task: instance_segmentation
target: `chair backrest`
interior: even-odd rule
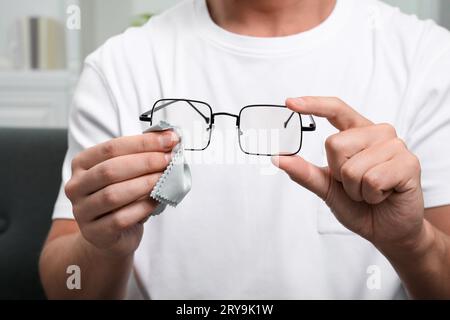
[[[67,135],[66,130],[29,129],[14,129],[0,128],[0,299],[45,299],[38,273],[38,261],[40,252],[50,226],[52,209],[56,199],[61,180],[61,169],[67,146]]]

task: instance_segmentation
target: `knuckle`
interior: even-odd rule
[[[340,149],[340,135],[338,134],[334,134],[327,138],[325,142],[325,147],[327,151],[336,151]]]
[[[368,173],[364,175],[362,179],[363,183],[370,189],[375,190],[379,190],[381,187],[381,180],[379,175],[371,173]]]
[[[338,97],[332,97],[333,104],[334,110],[334,117],[337,118],[340,112],[344,108],[348,107],[347,103],[340,98]]]
[[[78,171],[78,172],[72,174],[70,178],[64,186],[64,192],[68,199],[72,201],[80,195],[80,185],[82,182],[85,175],[85,172]]]
[[[112,169],[112,166],[104,164],[99,169],[99,177],[101,180],[102,181],[106,182],[110,182],[114,181],[115,177],[115,171],[113,167]]]
[[[104,189],[103,194],[103,202],[107,204],[112,205],[114,206],[118,204],[118,198],[116,190],[113,189],[115,188],[109,187],[108,187]]]
[[[71,200],[73,199],[77,188],[77,184],[79,184],[73,179],[75,178],[72,178],[65,184],[64,189],[65,193],[67,197]]]
[[[382,124],[378,124],[377,126],[381,131],[386,132],[388,136],[392,137],[396,137],[397,136],[397,132],[394,126],[388,123],[380,123]]]
[[[346,104],[338,97],[331,97],[329,98],[330,100],[331,112],[330,119],[336,119],[338,116],[340,112],[341,109],[342,111],[342,106]]]
[[[124,218],[119,214],[117,213],[112,216],[112,224],[114,229],[121,230],[127,229],[129,226],[127,221],[128,220]]]
[[[341,176],[343,180],[352,181],[354,181],[358,179],[358,173],[356,169],[352,166],[347,164],[344,164],[341,168]]]
[[[163,153],[154,153],[147,157],[147,168],[148,172],[160,171],[161,170],[166,167],[169,163]]]
[[[65,194],[70,200],[73,194],[73,184],[72,180],[70,180],[65,184],[64,189]]]
[[[415,155],[414,154],[410,154],[409,158],[409,162],[411,167],[414,172],[416,172],[420,173],[421,171],[421,166],[419,158]]]
[[[142,151],[143,152],[151,150],[154,150],[160,147],[159,138],[163,133],[161,132],[150,132],[140,137],[140,147]]]
[[[72,172],[75,172],[79,167],[80,169],[81,165],[80,155],[78,155],[74,157],[71,162],[71,168]]]
[[[158,168],[166,168],[170,161],[169,160],[166,156],[165,154],[161,153],[157,155],[155,160],[158,164]]]
[[[158,162],[158,158],[154,154],[150,154],[146,157],[145,158],[145,168],[147,172],[151,172],[154,171],[155,167],[155,163],[156,165]]]
[[[155,186],[157,181],[161,175],[162,174],[157,174],[159,175],[150,175],[145,179],[144,180],[145,188],[145,192],[148,193],[152,191]]]
[[[143,201],[142,201],[139,206],[139,214],[146,218],[151,215],[154,210],[156,207],[156,205],[154,205],[155,200],[151,199],[147,199]]]
[[[393,143],[396,148],[403,149],[407,149],[406,143],[401,139],[397,137],[398,138],[393,139]]]
[[[116,152],[116,145],[115,140],[111,140],[101,145],[101,152],[104,156],[108,158],[112,158],[115,156]]]
[[[139,146],[142,151],[149,150],[149,145],[151,144],[150,140],[151,142],[153,139],[154,133],[148,133],[140,137],[140,141],[139,142],[140,146]]]
[[[345,104],[345,102],[340,98],[335,96],[333,97],[332,98],[336,106],[340,106]]]

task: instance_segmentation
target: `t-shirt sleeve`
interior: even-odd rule
[[[422,186],[424,194],[425,207],[427,208],[450,205],[450,33],[433,25],[431,32],[421,46],[423,54],[419,54],[413,75],[415,79],[410,88],[410,98],[406,103],[411,107],[407,116],[408,125],[406,139],[407,144],[410,149],[420,160],[422,171]]]
[[[87,60],[76,89],[73,100],[69,117],[68,140],[68,148],[63,165],[62,174],[62,181],[58,196],[53,211],[53,219],[73,219],[72,206],[64,191],[64,187],[71,176],[71,163],[74,157],[82,151],[95,145],[119,136],[119,128],[117,110],[112,93],[104,77],[94,63]]]

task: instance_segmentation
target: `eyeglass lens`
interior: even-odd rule
[[[241,111],[239,117],[239,129],[238,134],[240,147],[243,152],[256,155],[289,155],[294,154],[300,151],[302,140],[302,124],[300,115],[282,106],[259,105],[244,107]],[[208,104],[202,102],[190,100],[160,100],[154,106],[152,112],[152,123],[155,124],[161,121],[167,122],[175,126],[179,127],[183,135],[183,142],[185,150],[204,150],[209,144],[211,137],[211,124],[213,116],[211,108]]]

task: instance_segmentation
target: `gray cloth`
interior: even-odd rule
[[[160,203],[153,213],[152,215],[158,215],[162,213],[168,205],[175,207],[180,203],[191,189],[192,179],[190,169],[184,157],[184,151],[181,131],[175,126],[173,126],[166,122],[161,121],[157,124],[152,126],[143,133],[158,132],[169,130],[173,130],[180,138],[180,143],[177,144],[172,151],[172,158],[168,166],[156,184],[150,195],[150,197],[156,200]]]

